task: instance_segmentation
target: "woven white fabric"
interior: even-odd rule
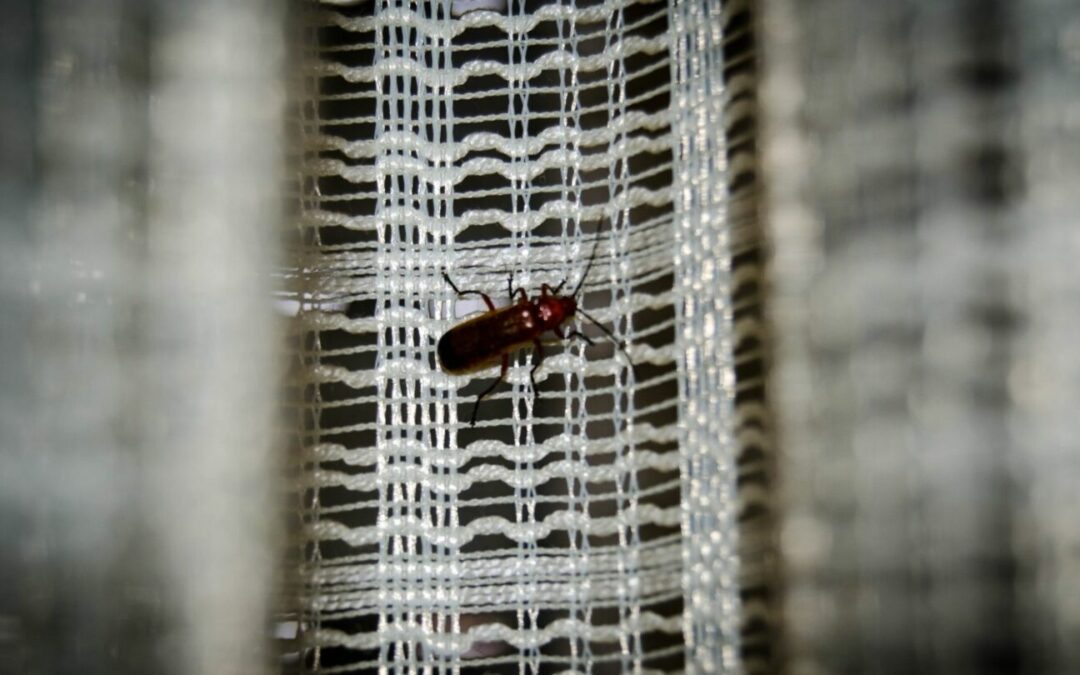
[[[766,163],[775,249],[773,307],[777,338],[776,400],[781,421],[787,650],[793,672],[1056,673],[1077,672],[1078,589],[1076,419],[1080,360],[1077,355],[1077,175],[1076,108],[1080,10],[1075,3],[908,1],[878,5],[842,0],[812,3],[785,0],[768,4],[762,48],[770,55],[762,99],[768,115]]]
[[[266,632],[280,542],[273,524],[280,509],[276,436],[281,335],[269,299],[281,226],[284,104],[280,5],[272,1],[149,3],[106,0],[0,2],[0,364],[0,673],[252,673],[269,665]]]
[[[302,556],[299,584],[305,667],[318,672],[447,670],[605,672],[735,671],[739,668],[732,432],[733,381],[721,39],[722,14],[713,2],[630,3],[613,0],[586,6],[511,3],[504,12],[457,13],[449,2],[316,8],[308,17],[307,100],[301,109],[304,190],[295,279],[303,306],[295,324],[302,355],[297,408],[303,429],[299,473]],[[595,249],[595,260],[581,290],[583,307],[627,346],[623,352],[587,321],[577,324],[596,344],[547,342],[532,396],[528,355],[514,358],[506,382],[480,404],[476,427],[468,425],[476,397],[499,372],[492,367],[472,377],[447,375],[434,357],[437,339],[468,313],[484,309],[475,296],[458,299],[441,275],[506,305],[508,277],[531,294],[567,279],[563,294],[581,281]]]

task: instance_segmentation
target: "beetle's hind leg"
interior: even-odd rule
[[[502,357],[501,370],[499,377],[485,390],[477,397],[471,417],[470,426],[475,426],[476,419],[480,403],[488,395],[504,380],[508,372],[509,364],[509,355],[505,353]]]

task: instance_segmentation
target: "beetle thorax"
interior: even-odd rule
[[[550,330],[556,328],[576,313],[576,299],[569,297],[546,296],[535,300],[535,311],[542,330]]]

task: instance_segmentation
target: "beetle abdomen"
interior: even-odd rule
[[[437,349],[438,358],[443,370],[451,374],[463,374],[479,370],[499,360],[502,355],[513,351],[532,342],[537,332],[530,306],[523,303],[518,304],[491,311],[457,325],[445,333],[438,342]]]

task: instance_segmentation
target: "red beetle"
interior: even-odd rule
[[[474,406],[470,424],[474,425],[481,400],[492,392],[508,373],[510,355],[531,343],[534,348],[534,363],[529,375],[534,395],[539,395],[534,374],[543,361],[544,353],[540,336],[547,331],[552,331],[561,339],[579,338],[592,345],[592,341],[577,329],[565,334],[563,324],[579,314],[596,325],[625,353],[624,345],[605,327],[578,306],[577,298],[593,264],[599,242],[598,238],[585,271],[573,294],[566,296],[558,295],[566,280],[554,288],[544,283],[538,297],[530,299],[523,288],[512,289],[512,274],[508,280],[508,293],[512,304],[498,309],[487,294],[477,290],[461,291],[444,271],[443,277],[458,296],[479,295],[487,306],[489,311],[456,325],[443,335],[437,345],[438,358],[444,372],[456,375],[477,372],[501,360],[501,376],[479,395]]]

